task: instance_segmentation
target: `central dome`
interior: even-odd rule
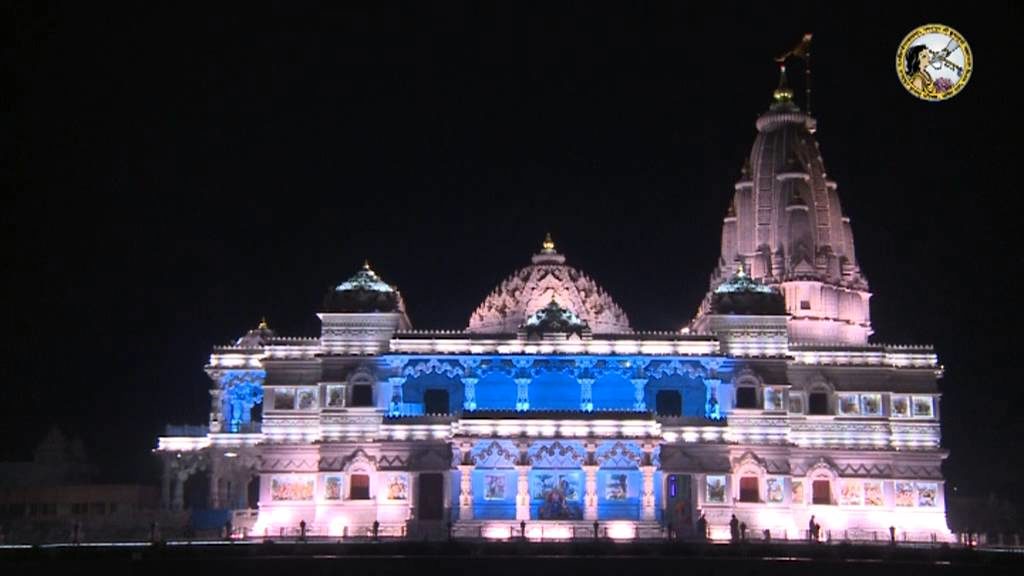
[[[475,333],[514,333],[525,324],[528,318],[554,301],[561,308],[572,312],[588,325],[594,334],[632,333],[626,314],[594,280],[580,271],[565,264],[565,257],[557,252],[549,235],[544,241],[542,251],[532,257],[532,264],[515,272],[501,283],[472,314],[467,331]]]

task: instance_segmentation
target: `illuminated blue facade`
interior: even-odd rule
[[[594,521],[608,538],[681,536],[728,539],[730,518],[744,522],[752,535],[770,532],[774,538],[804,538],[810,518],[855,540],[895,528],[908,540],[946,540],[939,417],[941,368],[932,348],[872,344],[867,283],[855,259],[850,221],[841,213],[835,182],[827,181],[811,118],[781,88],[757,123],[758,135],[722,227],[722,253],[707,294],[690,326],[672,332],[637,332],[623,309],[590,276],[567,264],[549,236],[525,266],[508,276],[473,310],[464,331],[413,331],[401,294],[367,266],[329,291],[319,311],[321,333],[314,337],[280,338],[263,323],[231,345],[215,348],[207,365],[213,400],[207,435],[161,437],[158,451],[165,464],[163,497],[167,507],[182,508],[183,481],[198,470],[210,473],[212,507],[236,506],[237,485],[254,488],[258,520],[235,524],[247,536],[294,534],[303,522],[309,535],[333,538],[369,534],[447,537],[449,522],[455,537],[564,539],[592,533]]]

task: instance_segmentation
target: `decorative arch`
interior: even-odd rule
[[[806,398],[806,412],[809,414],[831,414],[835,413],[835,387],[822,373],[818,372],[807,381],[804,387]],[[817,406],[812,405],[812,399],[817,397],[824,393],[825,401],[824,409],[822,410]]]
[[[402,371],[402,375],[408,378],[415,378],[427,374],[440,374],[453,379],[461,378],[465,373],[463,367],[460,362],[447,360],[441,361],[435,358],[430,359],[406,364]]]
[[[606,443],[599,445],[595,454],[595,458],[602,468],[636,469],[642,464],[642,452],[639,446],[632,442],[615,441],[614,443]]]
[[[360,365],[347,374],[346,382],[350,385],[365,384],[374,385],[377,380],[376,374],[373,368],[367,365]]]
[[[496,440],[489,443],[483,443],[475,445],[471,451],[471,461],[477,466],[481,468],[513,468],[519,456],[518,449],[509,441],[498,441]]]
[[[767,462],[751,451],[747,451],[732,462],[733,472],[733,497],[734,501],[759,503],[764,501],[764,496],[766,492],[766,478],[768,470]]]
[[[838,468],[830,461],[821,457],[807,469],[806,480],[811,492],[811,504],[823,504],[830,505],[835,504],[837,500],[836,495],[839,477]],[[819,490],[823,490],[826,482],[828,487],[827,502],[824,494],[820,493]]]
[[[347,473],[371,473],[376,471],[377,465],[377,458],[366,453],[362,448],[358,448],[342,460],[342,470]]]
[[[585,451],[579,442],[562,442],[557,440],[553,442],[536,443],[532,446],[529,455],[531,464],[536,468],[579,468],[585,460]]]

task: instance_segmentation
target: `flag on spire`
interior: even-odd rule
[[[791,57],[795,57],[803,59],[808,59],[810,52],[810,46],[812,38],[812,33],[805,33],[800,43],[791,50],[776,58],[775,60],[780,63],[784,62]]]

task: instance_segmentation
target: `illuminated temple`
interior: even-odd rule
[[[947,540],[937,380],[943,372],[932,349],[870,343],[869,284],[856,259],[850,221],[842,212],[836,183],[828,178],[815,136],[815,120],[797,107],[783,82],[756,123],[757,135],[722,226],[721,252],[706,295],[690,325],[673,332],[639,331],[611,296],[546,239],[540,250],[485,297],[462,331],[414,330],[400,293],[367,265],[329,292],[318,311],[322,330],[317,337],[279,337],[263,323],[232,344],[213,349],[206,370],[212,380],[209,427],[161,437],[156,451],[164,463],[163,500],[171,510],[185,507],[185,483],[201,474],[210,509],[253,510],[247,523],[237,514],[234,528],[254,537],[293,535],[304,522],[308,536],[367,536],[376,522],[380,535],[446,534],[449,522],[455,537],[563,538],[599,532],[610,539],[693,534],[702,513],[711,539],[727,539],[733,514],[753,537],[806,538],[811,516],[832,539],[888,539],[890,526],[908,540]]]

